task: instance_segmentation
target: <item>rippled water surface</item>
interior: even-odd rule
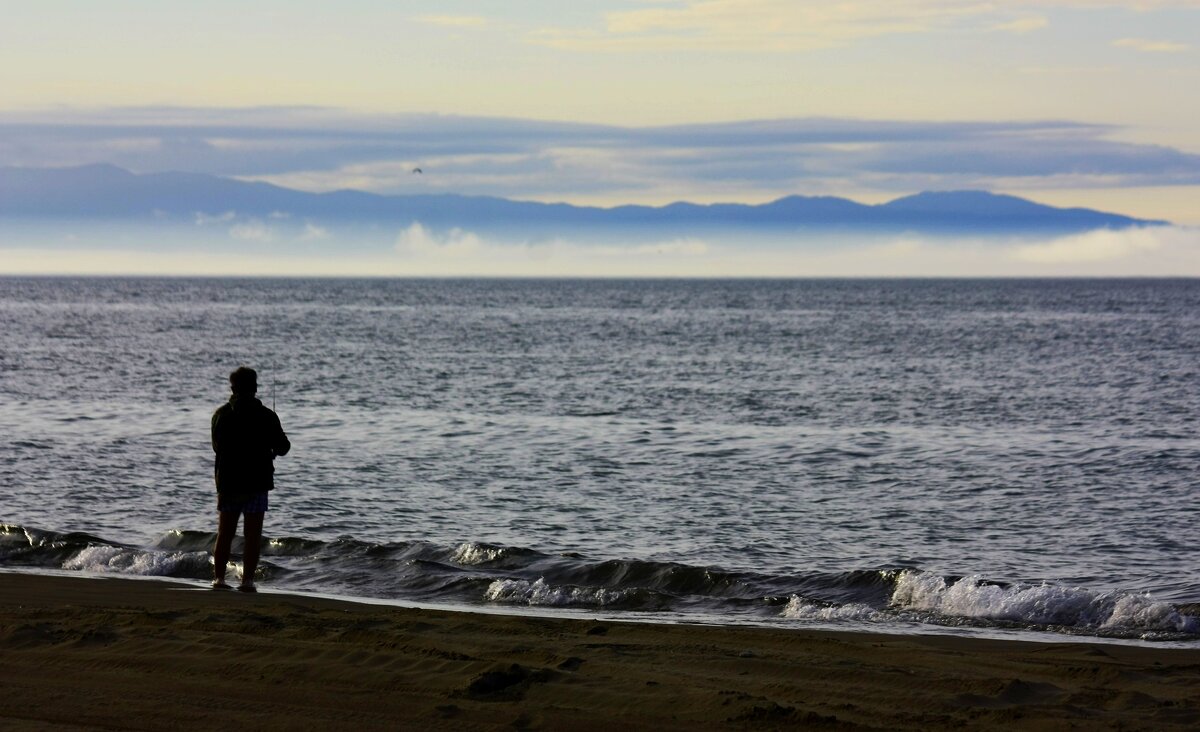
[[[226,374],[239,363],[259,368],[263,401],[274,401],[295,450],[277,461],[264,580],[278,586],[368,596],[669,613],[757,621],[1009,626],[1138,637],[1194,638],[1200,629],[1187,604],[1200,601],[1196,498],[1200,393],[1200,282],[1191,280],[881,281],[771,281],[0,279],[0,523],[0,565],[206,577],[214,513],[208,417],[227,396]]]

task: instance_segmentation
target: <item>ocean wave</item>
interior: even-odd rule
[[[1047,584],[1037,585],[1014,584],[1005,586],[987,582],[978,574],[951,581],[931,573],[907,570],[898,573],[890,604],[894,610],[931,612],[948,617],[997,621],[1040,626],[1057,626],[1106,632],[1135,631],[1154,631],[1195,634],[1200,632],[1200,618],[1183,614],[1172,604],[1153,600],[1146,595]]]
[[[157,548],[166,550],[187,551],[206,551],[212,548],[216,537],[215,532],[198,531],[177,529],[166,532],[153,544]]]
[[[0,525],[0,563],[23,566],[44,567],[56,567],[65,559],[80,549],[94,545],[110,545],[110,543],[98,537],[82,532],[72,532],[62,533],[10,524]]]
[[[476,541],[446,544],[416,540],[378,544],[347,537],[327,541],[285,536],[267,541],[259,567],[263,576],[276,578],[279,587],[369,597],[590,609],[658,611],[729,618],[779,618],[792,621],[859,622],[1021,628],[1073,634],[1152,639],[1194,639],[1200,635],[1200,618],[1195,607],[1158,601],[1146,594],[1051,584],[1004,584],[980,576],[948,577],[911,567],[834,572],[760,573],[665,561],[630,559],[594,559],[574,553],[541,552],[531,548]],[[0,566],[17,566],[101,573],[205,579],[211,576],[212,532],[179,529],[167,532],[144,547],[126,545],[81,532],[62,533],[4,523],[0,527]],[[232,548],[236,559],[242,547],[240,536]]]
[[[795,582],[794,578],[769,576],[746,572],[733,572],[717,568],[658,561],[617,559],[595,561],[580,557],[564,557],[555,562],[541,561],[537,566],[539,573],[553,583],[614,588],[640,588],[676,598],[699,597],[727,600],[757,600],[773,592],[780,592]]]
[[[822,621],[828,622],[835,621],[877,621],[886,619],[886,616],[874,608],[860,603],[853,603],[845,605],[829,605],[813,602],[797,596],[792,596],[781,613],[782,617],[792,619]]]
[[[11,524],[2,524],[0,528],[0,545],[15,546],[27,546],[36,548],[47,547],[53,548],[90,543],[107,543],[103,539],[84,532],[70,532],[62,533]]]
[[[478,542],[463,542],[457,546],[450,560],[457,564],[467,566],[471,566],[487,564],[514,558],[542,556],[539,552],[523,548]]]
[[[517,579],[501,579],[493,581],[486,590],[484,599],[491,602],[523,604],[533,606],[572,607],[608,607],[625,603],[636,594],[636,590],[626,589],[617,590],[599,587],[555,586],[547,584],[542,577],[533,582]]]
[[[212,563],[209,555],[205,552],[166,552],[137,550],[107,545],[99,545],[82,549],[62,563],[62,569],[98,573],[114,573],[147,576],[161,576],[202,578],[211,575]]]
[[[459,545],[453,557],[454,562],[464,565],[477,565],[493,561],[499,558],[502,553],[502,548],[495,548],[471,542],[467,542]]]
[[[275,556],[309,556],[328,545],[325,542],[294,537],[281,537],[268,539],[263,548],[263,553]]]

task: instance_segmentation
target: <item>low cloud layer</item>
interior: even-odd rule
[[[512,119],[426,115],[364,115],[321,107],[238,109],[146,108],[93,111],[0,114],[0,165],[39,167],[108,162],[140,173],[176,170],[240,177],[314,191],[352,188],[385,193],[455,193],[566,201],[763,200],[792,193],[837,194],[878,191],[881,195],[940,189],[1032,190],[1200,185],[1200,155],[1172,148],[1116,140],[1119,129],[1071,121],[1021,122],[912,122],[806,118],[650,127],[625,127]]]
[[[1170,227],[1128,228],[1118,231],[1103,229],[1014,247],[1011,252],[1014,259],[1023,262],[1062,265],[1086,263],[1111,262],[1133,259],[1167,249],[1184,251],[1197,248],[1197,229]]]
[[[586,243],[565,239],[531,242],[494,241],[459,228],[437,233],[416,223],[399,234],[395,248],[404,261],[397,264],[416,272],[453,275],[668,276],[824,277],[828,276],[1200,276],[1200,228],[1166,226],[1094,231],[1082,234],[1045,238],[942,238],[911,236],[858,237],[835,240],[756,241],[694,238],[632,243],[618,242]]]
[[[63,228],[42,231],[0,232],[0,274],[98,274],[304,276],[393,276],[840,277],[1148,276],[1200,276],[1200,228],[1160,226],[1047,238],[954,238],[901,236],[787,239],[713,237],[633,241],[618,239],[587,241],[566,237],[534,240],[500,239],[461,229],[435,229],[416,222],[398,229],[369,232],[327,230],[281,222],[241,222],[237,220],[193,225],[164,236],[161,229]]]

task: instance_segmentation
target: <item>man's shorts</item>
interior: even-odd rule
[[[227,496],[219,495],[218,508],[219,512],[232,512],[242,514],[258,514],[265,513],[268,508],[268,493],[264,491],[248,496]]]

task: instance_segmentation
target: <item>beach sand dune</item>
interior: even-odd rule
[[[360,604],[278,594],[216,593],[177,583],[1,573],[0,586],[0,728],[67,729],[524,729],[582,730],[735,728],[898,729],[1185,729],[1200,726],[1200,650],[1077,643],[1037,643],[940,636],[899,636],[795,630],[646,624],[469,613]]]

